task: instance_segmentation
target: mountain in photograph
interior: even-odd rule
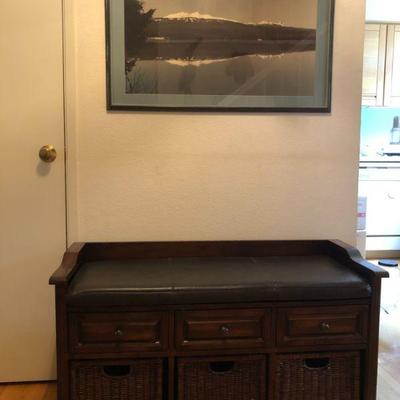
[[[213,19],[231,21],[236,22],[240,22],[231,19],[227,19],[222,17],[217,17],[206,14],[201,14],[198,12],[189,13],[185,12],[177,12],[179,13],[170,14],[166,16],[165,16],[161,18],[168,19],[190,19],[194,20],[203,19],[207,19],[211,20]]]
[[[315,50],[316,40],[316,29],[310,29],[284,26],[283,24],[264,21],[258,23],[244,22],[197,12],[188,13],[184,11],[178,12],[161,17],[153,17],[156,13],[155,9],[144,10],[144,2],[137,0],[125,0],[125,42],[127,63],[131,60],[181,59],[204,60],[215,59],[215,60],[252,54],[267,55],[275,55],[292,52],[298,52]]]
[[[308,51],[315,50],[316,31],[312,29],[286,27],[280,24],[268,23],[244,23],[195,13],[188,16],[183,13],[160,18],[153,18],[146,27],[145,32],[146,39],[145,44],[135,53],[126,54],[143,60],[166,59],[216,60],[254,54],[263,55],[277,55],[285,53]]]
[[[308,29],[291,27],[287,27],[280,24],[268,22],[254,23],[247,23],[196,13],[187,14],[183,12],[160,18],[154,18],[146,28],[146,34],[148,38],[154,37],[163,38],[167,40],[188,40],[192,39],[213,40],[307,40],[315,41],[316,35],[315,29]]]

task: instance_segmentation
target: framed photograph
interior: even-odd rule
[[[329,112],[331,105],[331,82],[334,0],[106,0],[107,58],[107,102],[109,110],[185,110],[246,111]]]

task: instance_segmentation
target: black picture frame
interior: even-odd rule
[[[331,113],[333,43],[335,0],[305,0],[312,2],[316,2],[318,10],[323,7],[325,18],[322,22],[318,13],[316,33],[315,58],[323,65],[321,78],[315,85],[323,85],[323,89],[318,86],[316,90],[324,92],[323,101],[311,104],[281,105],[254,105],[233,105],[204,104],[198,105],[169,103],[151,104],[147,102],[142,103],[135,98],[137,93],[125,93],[125,98],[131,95],[132,100],[119,101],[118,92],[115,88],[116,75],[120,81],[122,74],[126,74],[126,69],[122,70],[121,51],[117,54],[115,44],[125,47],[125,36],[121,32],[121,25],[125,29],[125,20],[120,16],[116,19],[113,9],[117,3],[120,9],[126,0],[105,0],[106,32],[106,71],[107,111],[154,111],[225,112],[284,113]],[[318,53],[318,46],[320,42],[324,43],[324,52],[322,62]],[[158,98],[163,95],[154,92],[150,97]],[[119,95],[124,95],[124,88],[120,85]],[[271,97],[284,98],[291,96],[265,96],[265,98]],[[126,54],[122,63],[126,66]],[[189,94],[183,94],[184,98],[190,98]],[[117,66],[116,57],[120,58]],[[120,37],[116,38],[117,30]],[[138,0],[143,3],[147,0]],[[143,98],[146,94],[140,93]],[[162,0],[166,2],[174,0]]]

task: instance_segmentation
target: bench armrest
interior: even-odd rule
[[[371,279],[378,279],[385,278],[389,277],[389,273],[385,270],[363,259],[361,255],[357,249],[339,240],[333,240],[329,242],[335,255],[342,261],[363,275],[367,276]]]
[[[58,269],[54,272],[50,278],[49,283],[52,285],[67,285],[70,280],[76,271],[79,267],[80,261],[82,258],[85,246],[85,243],[74,243],[68,248],[63,257],[62,262]]]

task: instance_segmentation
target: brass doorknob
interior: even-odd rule
[[[46,145],[42,147],[41,148],[39,152],[39,156],[42,161],[47,163],[51,163],[56,159],[57,155],[56,149],[51,145]]]

